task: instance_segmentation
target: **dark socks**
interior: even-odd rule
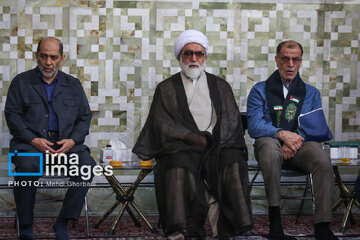
[[[280,207],[269,207],[269,212],[270,230],[270,237],[277,238],[279,238],[284,235],[284,233],[282,227],[280,211]]]
[[[280,207],[276,206],[272,206],[268,208],[269,212],[270,230],[269,236],[269,239],[280,240],[295,240],[296,238],[291,236],[285,235],[283,231],[281,220],[280,209]]]
[[[56,223],[54,224],[53,229],[56,233],[56,239],[59,240],[69,240],[69,236],[66,229],[69,219],[63,218],[59,216],[57,219]]]
[[[34,239],[33,236],[33,225],[27,225],[23,226],[20,226],[19,229],[20,232],[19,239],[24,240],[30,240]]]
[[[323,222],[315,224],[315,238],[318,240],[336,240],[338,239],[333,233],[330,229],[329,227],[329,223],[327,222]]]

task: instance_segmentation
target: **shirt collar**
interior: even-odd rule
[[[284,87],[289,90],[290,87],[292,83],[289,84],[283,81],[282,82]]]

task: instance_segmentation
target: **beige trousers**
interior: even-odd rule
[[[334,192],[334,175],[332,166],[329,158],[326,152],[322,148],[320,143],[311,141],[309,142],[304,142],[301,148],[297,152],[293,158],[289,160],[291,164],[304,171],[312,173],[315,199],[315,223],[326,222],[331,222],[332,218],[332,207]],[[264,137],[255,140],[254,149],[255,156],[262,170],[266,193],[269,206],[280,206],[280,185],[281,169],[283,161],[281,145],[278,140],[270,137]]]

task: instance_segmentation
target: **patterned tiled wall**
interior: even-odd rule
[[[34,54],[39,38],[46,36],[55,36],[62,40],[67,58],[62,70],[79,78],[82,82],[94,114],[92,119],[91,132],[86,141],[95,156],[99,155],[99,148],[105,145],[111,139],[119,139],[126,143],[128,147],[132,147],[147,116],[155,87],[159,82],[180,70],[173,52],[173,42],[181,31],[192,28],[204,32],[209,38],[208,60],[206,70],[225,78],[232,86],[241,111],[246,111],[246,100],[251,87],[257,82],[266,79],[275,69],[274,57],[277,44],[284,39],[293,39],[302,43],[305,50],[301,72],[304,80],[320,89],[324,108],[331,128],[335,136],[335,140],[360,140],[360,69],[360,1],[341,1],[341,5],[333,1],[298,1],[268,0],[264,1],[218,0],[176,0],[158,1],[154,0],[136,1],[100,0],[0,0],[0,106],[2,113],[0,120],[0,147],[2,155],[0,176],[7,176],[6,161],[10,137],[3,113],[8,88],[13,76],[35,66]]]

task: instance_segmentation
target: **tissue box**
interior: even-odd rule
[[[112,147],[113,151],[114,154],[113,159],[117,161],[127,162],[128,161],[132,161],[132,154],[131,149],[127,147],[125,143],[119,139],[116,140],[114,139],[109,141]]]
[[[124,162],[131,161],[131,153],[132,155],[131,149],[126,148],[124,149],[113,149],[114,155],[114,160],[120,161]]]
[[[337,141],[336,141],[331,141],[330,143],[329,141],[330,149],[330,158],[333,159],[349,158],[350,159],[358,159],[359,157],[359,150],[360,142]]]

